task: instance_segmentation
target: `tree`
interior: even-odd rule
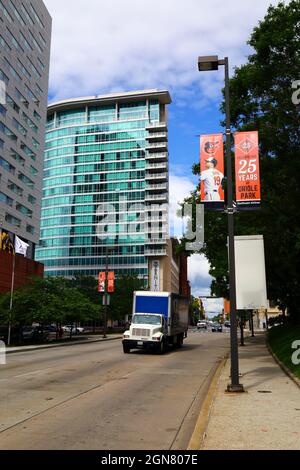
[[[299,25],[300,19],[300,0],[292,0],[288,5],[281,2],[275,7],[271,6],[265,17],[254,30],[249,41],[254,52],[248,57],[248,63],[236,69],[230,83],[230,96],[231,116],[233,127],[238,131],[259,130],[262,195],[261,211],[238,213],[235,218],[235,235],[263,234],[265,243],[268,297],[285,310],[287,307],[291,318],[300,321],[300,212],[297,204],[300,199],[300,150],[299,111],[292,101],[292,81],[299,79],[300,61],[299,51],[300,47]],[[211,286],[213,295],[228,297],[228,276],[226,240],[227,236],[227,219],[225,214],[215,213],[206,213],[205,218],[205,238],[206,246],[202,251],[207,257],[211,265],[210,273],[214,279]],[[199,173],[199,165],[194,165],[194,172]],[[194,203],[199,201],[195,195],[190,198]],[[224,102],[221,108],[224,111]]]
[[[133,308],[133,295],[134,291],[139,290],[144,290],[144,282],[141,278],[140,280],[137,275],[124,275],[121,277],[116,279],[115,284],[115,292],[111,296],[111,303],[109,309],[109,315],[112,320],[124,320],[126,315],[131,315]]]

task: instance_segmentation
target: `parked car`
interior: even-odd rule
[[[72,334],[84,333],[83,332],[85,331],[83,327],[72,325],[74,326],[68,325],[62,327],[63,331],[67,333],[71,333],[71,327],[72,329]]]
[[[27,326],[23,327],[21,332],[22,338],[25,342],[27,340],[40,341],[44,341],[48,339],[49,333],[48,331],[40,326]]]
[[[226,328],[230,328],[231,326],[229,321],[225,321],[224,325]]]
[[[197,322],[197,329],[207,329],[207,325],[205,321],[201,321]]]

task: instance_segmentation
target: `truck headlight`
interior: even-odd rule
[[[126,339],[130,338],[130,335],[125,334],[124,336],[123,334],[123,338]]]
[[[152,337],[152,340],[155,341],[160,341],[160,337]]]

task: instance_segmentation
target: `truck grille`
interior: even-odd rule
[[[132,332],[133,336],[148,337],[150,336],[150,330],[148,329],[137,328],[133,328]]]

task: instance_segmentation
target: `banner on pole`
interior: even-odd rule
[[[98,283],[98,292],[105,292],[105,281],[106,279],[105,272],[99,272]]]
[[[236,199],[237,205],[243,208],[259,206],[261,199],[260,176],[258,138],[258,131],[251,131],[249,132],[239,132],[235,133],[235,165],[236,187]]]
[[[108,293],[113,293],[114,291],[114,285],[115,277],[114,272],[108,272]]]
[[[200,139],[200,184],[201,202],[205,203],[205,208],[213,210],[219,210],[224,208],[224,155],[223,134],[218,134],[202,135]]]
[[[13,239],[13,235],[8,232],[5,231],[0,229],[0,250],[13,254],[15,253]]]

